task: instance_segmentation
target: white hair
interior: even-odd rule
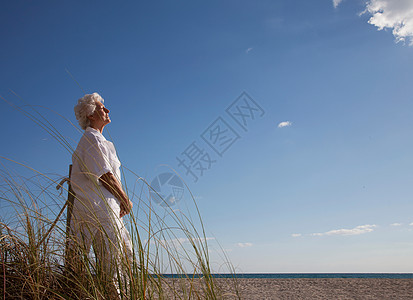
[[[104,100],[98,93],[94,93],[92,94],[87,94],[81,98],[79,99],[77,104],[74,108],[75,115],[81,128],[84,130],[90,125],[90,121],[87,117],[93,114],[96,108],[96,101],[102,102],[103,104]]]

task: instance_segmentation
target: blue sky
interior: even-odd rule
[[[408,0],[282,1],[164,1],[112,3],[108,1],[71,3],[15,1],[2,3],[0,11],[0,96],[18,105],[23,103],[12,91],[43,113],[75,148],[81,134],[57,114],[75,123],[73,106],[84,93],[68,74],[67,69],[87,93],[100,92],[111,112],[112,123],[105,129],[105,135],[114,142],[123,165],[150,181],[167,165],[179,172],[197,199],[212,246],[221,244],[239,272],[413,272],[413,225],[412,152],[413,104],[410,87],[413,76],[413,34],[412,5]],[[28,165],[43,172],[65,175],[71,159],[70,153],[38,126],[2,101],[0,115],[2,144],[0,155]],[[200,136],[220,116],[239,134],[239,138],[220,158],[203,141]],[[195,182],[176,161],[193,141],[217,161]],[[266,113],[249,120],[246,132],[224,111],[245,91]],[[218,256],[212,251],[214,261],[219,262]],[[281,122],[291,122],[279,128]]]

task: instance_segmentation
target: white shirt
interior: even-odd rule
[[[114,203],[120,204],[115,198],[101,183],[98,179],[104,174],[110,172],[120,181],[120,168],[121,164],[117,156],[115,148],[112,142],[106,140],[104,136],[96,129],[88,127],[85,131],[72,157],[72,163],[71,184],[77,198],[86,205],[89,209],[104,208],[108,203],[111,207]],[[79,205],[79,201],[75,201],[75,207]]]
[[[104,174],[110,172],[120,181],[120,163],[114,145],[110,142],[98,131],[92,128],[88,127],[85,131],[72,157],[72,163],[71,184],[76,196],[73,206],[73,213],[70,228],[74,235],[73,241],[83,243],[86,250],[89,251],[93,241],[106,244],[106,249],[112,252],[111,256],[103,255],[101,262],[105,271],[109,274],[114,270],[121,270],[122,266],[119,257],[126,254],[131,262],[133,258],[132,241],[120,215],[120,202],[100,183],[99,178]],[[103,238],[99,233],[104,232]],[[113,265],[118,263],[118,268]],[[75,247],[78,245],[74,242]],[[114,249],[111,245],[115,245]],[[112,274],[115,276],[116,272]]]

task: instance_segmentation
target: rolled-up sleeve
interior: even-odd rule
[[[83,163],[83,172],[93,181],[97,184],[101,184],[99,179],[102,175],[113,171],[109,162],[108,150],[102,142],[98,140],[92,140],[90,145],[88,149],[84,152]]]

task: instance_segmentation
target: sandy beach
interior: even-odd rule
[[[399,299],[413,299],[413,279],[355,279],[357,278],[347,279],[333,278],[325,279],[320,278],[318,279],[238,279],[239,289],[242,299],[252,300],[255,299]],[[217,279],[218,284],[224,286],[228,284],[228,279]]]
[[[216,285],[219,286],[220,293],[217,299],[229,299],[262,300],[290,299],[294,300],[307,299],[326,299],[330,300],[343,299],[390,299],[394,300],[413,299],[413,279],[392,279],[350,278],[346,279],[340,278],[322,278],[312,279],[308,278],[292,279],[255,279],[245,278],[237,279],[238,291],[238,297],[235,292],[233,279],[228,279],[220,278],[215,280]],[[189,290],[188,281],[176,279],[168,279],[169,284],[175,284],[175,289],[180,290],[179,286],[186,285],[186,290]],[[197,292],[202,290],[199,285],[202,282],[195,279],[193,287]],[[173,294],[166,287],[164,296],[173,298]],[[184,299],[188,296],[181,293],[177,293]],[[199,292],[202,300],[205,296],[203,292]]]

